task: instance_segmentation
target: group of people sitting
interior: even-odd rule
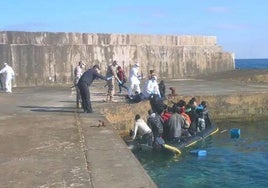
[[[208,111],[206,105],[206,101],[203,101],[199,104],[197,104],[197,99],[194,97],[190,99],[188,103],[183,100],[179,100],[170,107],[163,103],[163,101],[157,95],[153,95],[153,96],[150,100],[151,108],[148,112],[148,116],[146,121],[141,118],[138,113],[135,117],[135,121],[134,130],[129,133],[133,140],[138,139],[140,143],[151,145],[155,148],[160,147],[164,142],[173,143],[180,143],[186,138],[193,136],[202,131],[210,124],[208,116]],[[136,136],[139,135],[139,137]]]

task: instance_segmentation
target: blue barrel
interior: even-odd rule
[[[239,138],[240,136],[240,129],[236,128],[234,128],[230,130],[231,138]]]
[[[207,154],[207,151],[205,150],[200,150],[196,149],[198,150],[191,150],[190,153],[201,157],[204,156],[208,155]]]

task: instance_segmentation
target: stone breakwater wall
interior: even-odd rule
[[[127,75],[133,64],[137,62],[141,64],[141,73],[146,77],[150,69],[154,69],[159,78],[180,78],[198,75],[198,74],[211,73],[225,71],[234,69],[234,55],[228,52],[224,52],[221,46],[217,45],[216,36],[192,36],[160,35],[111,34],[77,33],[26,32],[22,32],[2,31],[0,34],[0,63],[7,62],[14,68],[16,77],[14,81],[15,86],[29,86],[72,83],[74,68],[80,60],[84,61],[88,68],[95,64],[99,64],[104,75],[108,64],[113,60],[117,60],[124,69]]]
[[[251,121],[263,119],[268,120],[268,108],[267,106],[268,102],[267,93],[256,93],[254,94],[240,94],[209,96],[196,96],[198,101],[204,100],[208,102],[208,107],[212,120],[221,122],[236,121]],[[122,106],[115,108],[112,107],[103,109],[103,113],[104,113],[108,121],[123,135],[127,133],[129,129],[133,128],[135,115],[139,114],[146,120],[148,114],[147,112],[150,108],[150,103],[148,101],[135,104],[122,104]],[[181,98],[187,101],[191,98],[187,96],[178,96],[172,100],[175,101],[179,101]],[[166,101],[165,103],[172,107],[172,104]]]

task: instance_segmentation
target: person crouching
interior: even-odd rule
[[[152,144],[152,131],[145,121],[141,118],[139,114],[138,113],[135,117],[134,132],[133,130],[132,140],[138,139],[138,142],[141,144],[147,144],[151,146]],[[139,138],[137,136],[138,134]]]

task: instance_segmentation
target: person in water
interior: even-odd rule
[[[152,145],[152,131],[150,127],[147,124],[141,117],[139,114],[136,114],[135,117],[134,132],[133,130],[132,140],[135,140],[137,137],[138,134],[140,138],[139,139],[140,143],[151,145]]]
[[[151,129],[153,133],[153,142],[156,143],[156,139],[163,136],[163,122],[164,124],[163,120],[159,114],[154,112],[150,109],[149,111],[148,109],[148,115],[149,115],[147,119],[147,123],[148,125]]]

